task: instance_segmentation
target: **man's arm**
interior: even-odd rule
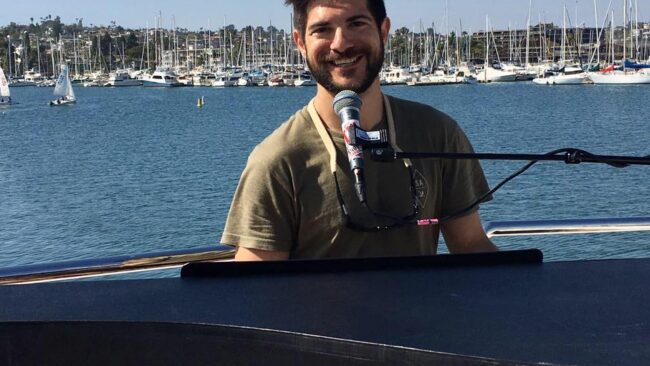
[[[238,247],[236,251],[235,257],[235,261],[254,261],[277,260],[285,260],[289,259],[289,252],[279,251],[268,251],[256,249],[251,249],[240,247]]]
[[[489,252],[498,251],[498,249],[487,236],[482,226],[478,210],[472,213],[441,224],[441,230],[450,253],[454,254],[463,253]]]

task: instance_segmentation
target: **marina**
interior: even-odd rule
[[[293,42],[291,31],[272,26],[264,27],[250,25],[240,29],[226,23],[214,29],[187,30],[176,27],[174,17],[164,18],[161,11],[154,19],[153,25],[144,28],[126,29],[120,26],[85,26],[81,20],[74,24],[63,24],[59,16],[42,18],[40,24],[33,21],[29,26],[14,24],[0,30],[0,55],[10,87],[39,86],[53,86],[62,64],[67,65],[71,81],[86,86],[130,86],[165,87],[188,86],[238,87],[247,86],[315,86],[305,61]],[[414,86],[529,81],[535,79],[537,85],[561,85],[587,83],[606,84],[650,84],[650,22],[644,21],[637,0],[610,1],[604,10],[594,1],[590,16],[574,14],[564,4],[560,22],[545,21],[541,13],[534,17],[533,0],[529,0],[523,26],[496,29],[487,13],[483,29],[473,31],[463,28],[462,23],[452,26],[447,12],[449,4],[445,2],[443,22],[426,24],[420,19],[418,26],[397,28],[389,35],[385,49],[385,63],[380,76],[382,84]],[[585,17],[593,26],[586,26]]]

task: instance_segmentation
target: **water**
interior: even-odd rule
[[[55,108],[45,105],[52,96],[49,88],[12,88],[12,97],[21,104],[0,110],[0,267],[67,260],[210,246],[218,243],[236,183],[252,147],[313,97],[314,88],[181,88],[168,90],[135,88],[76,88],[77,105]],[[649,86],[586,86],[542,87],[524,83],[463,86],[386,87],[389,94],[430,104],[455,117],[468,134],[478,152],[542,153],[562,147],[577,147],[599,154],[644,156],[649,154],[647,117],[650,113]],[[649,194],[650,166],[617,169],[602,165],[584,164],[573,166],[545,161],[498,191],[493,202],[482,206],[482,218],[488,221],[534,219],[650,216]],[[633,257],[650,257],[650,233],[631,233],[606,235],[497,238],[496,243],[504,249],[541,248],[548,260]],[[484,162],[484,169],[492,186],[515,171],[525,162]],[[195,101],[204,95],[206,105],[200,110]]]

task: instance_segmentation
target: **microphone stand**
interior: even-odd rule
[[[392,147],[370,148],[371,158],[376,161],[383,162],[390,162],[400,159],[467,159],[490,160],[521,160],[530,161],[525,166],[505,179],[484,195],[467,207],[438,220],[440,222],[450,220],[472,209],[478,205],[487,197],[494,193],[507,183],[524,172],[537,162],[542,161],[563,161],[568,164],[591,163],[602,163],[610,165],[617,168],[622,168],[632,165],[650,165],[650,156],[642,157],[617,156],[595,155],[583,150],[572,148],[559,149],[545,154],[502,154],[480,153],[430,153],[396,152]]]
[[[650,165],[650,156],[644,157],[619,156],[601,155],[595,155],[580,149],[570,148],[558,150],[547,154],[514,154],[492,153],[427,153],[405,152],[397,152],[389,147],[384,148],[375,148],[371,149],[371,156],[373,160],[381,162],[390,162],[400,159],[466,159],[489,160],[520,160],[536,162],[537,161],[562,161],[568,164],[591,163],[604,163],[615,167],[622,168],[631,165]]]

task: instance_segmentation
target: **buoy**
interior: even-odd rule
[[[203,108],[203,99],[202,97],[198,99],[197,102],[197,107],[201,108],[202,106]]]

